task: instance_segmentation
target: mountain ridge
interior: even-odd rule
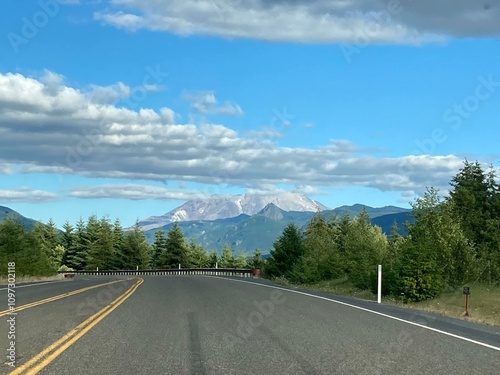
[[[235,217],[241,214],[254,215],[266,207],[269,203],[273,203],[277,207],[285,211],[291,211],[312,212],[328,210],[328,207],[304,195],[290,192],[285,193],[263,194],[225,195],[213,195],[206,199],[197,199],[189,200],[183,204],[164,214],[159,216],[151,216],[139,221],[138,224],[145,231],[161,227],[170,223],[176,222],[199,220],[212,220]]]

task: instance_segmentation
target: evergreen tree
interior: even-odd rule
[[[270,252],[271,257],[267,260],[265,271],[269,276],[280,277],[280,276],[291,277],[294,271],[293,271],[304,252],[303,241],[303,236],[302,234],[294,223],[289,223],[285,228],[282,233],[274,243],[273,248]]]
[[[370,218],[364,209],[351,223],[346,239],[346,252],[345,256],[347,272],[349,278],[355,286],[361,289],[373,289],[376,283],[377,269],[378,265],[381,264],[387,250],[387,238],[382,232],[380,227],[371,225]]]
[[[210,265],[210,258],[208,253],[201,246],[196,244],[192,239],[188,246],[188,252],[187,250],[188,258],[188,263],[189,267],[196,268],[208,268]]]
[[[252,253],[250,261],[248,265],[253,269],[263,269],[264,267],[265,262],[262,258],[262,253],[260,249],[256,248]]]
[[[64,249],[62,260],[62,264],[70,268],[74,269],[78,266],[75,261],[76,253],[75,238],[74,227],[67,220],[63,225],[63,231],[60,236],[60,242]]]
[[[409,236],[402,247],[401,256],[401,269],[400,273],[402,291],[406,300],[417,301],[433,298],[439,294],[445,286],[455,287],[472,278],[474,274],[475,262],[474,251],[470,242],[464,234],[459,222],[454,217],[455,208],[449,203],[445,204],[440,201],[437,189],[429,188],[423,198],[417,198],[412,205],[415,222],[409,226]]]
[[[113,235],[113,247],[114,261],[113,268],[120,269],[124,269],[124,259],[123,250],[125,241],[124,240],[124,235],[122,226],[120,221],[117,217],[113,224],[113,229],[112,227]]]
[[[230,248],[228,244],[225,244],[223,247],[219,266],[222,268],[232,268],[236,265],[234,265],[235,261],[233,252],[231,248]]]
[[[304,253],[295,267],[293,275],[291,275],[292,279],[296,279],[303,282],[316,282],[321,280],[334,279],[343,276],[343,267],[335,238],[333,226],[327,222],[321,213],[317,213],[310,221],[306,228],[303,243]]]
[[[114,243],[113,228],[108,219],[104,217],[98,222],[98,227],[92,227],[92,230],[96,230],[96,233],[92,233],[92,236],[95,236],[90,248],[87,259],[87,265],[92,269],[98,268],[102,270],[107,269],[115,269],[116,260]]]
[[[137,221],[132,230],[126,232],[124,236],[123,255],[123,267],[130,270],[138,268],[141,269],[145,269],[150,268],[152,255],[152,251],[151,246],[147,243],[145,235]]]
[[[175,222],[170,229],[167,234],[165,245],[165,252],[160,256],[159,260],[161,267],[172,268],[176,268],[180,265],[185,268],[188,264],[187,251],[187,246],[182,231],[177,222]]]
[[[152,268],[161,268],[162,266],[166,266],[166,264],[160,264],[160,259],[165,259],[166,255],[166,239],[163,230],[159,229],[154,233],[155,239],[152,249],[153,254],[152,259]]]
[[[74,238],[73,249],[74,254],[72,262],[73,264],[73,268],[77,270],[90,269],[87,266],[87,259],[90,246],[90,241],[87,232],[86,223],[80,218],[75,225]]]

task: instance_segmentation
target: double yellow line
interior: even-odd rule
[[[125,281],[127,280],[131,280],[131,278],[124,280],[119,280],[87,287],[73,291],[65,293],[55,296],[51,297],[31,303],[20,306],[12,310],[8,310],[0,311],[0,317],[6,315],[10,313],[21,311],[26,309],[64,298],[77,294],[93,289],[107,285]]]
[[[136,281],[127,291],[97,313],[93,315],[55,342],[27,362],[10,373],[10,375],[17,375],[21,374],[26,375],[32,375],[36,374],[50,363],[91,329],[120,305],[129,297],[131,296],[144,280],[141,278]]]

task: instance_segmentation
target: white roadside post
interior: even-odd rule
[[[377,301],[380,305],[381,301],[382,283],[382,265],[378,265],[378,299]]]

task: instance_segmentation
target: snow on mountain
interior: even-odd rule
[[[206,199],[201,199],[191,200],[163,215],[159,216],[153,216],[140,221],[139,224],[143,230],[155,229],[176,221],[213,220],[235,217],[242,214],[253,215],[257,213],[271,203],[284,211],[302,211],[311,212],[328,209],[327,207],[301,194],[286,192],[287,193],[271,194],[266,195],[258,194],[232,195],[224,196],[217,195]]]

